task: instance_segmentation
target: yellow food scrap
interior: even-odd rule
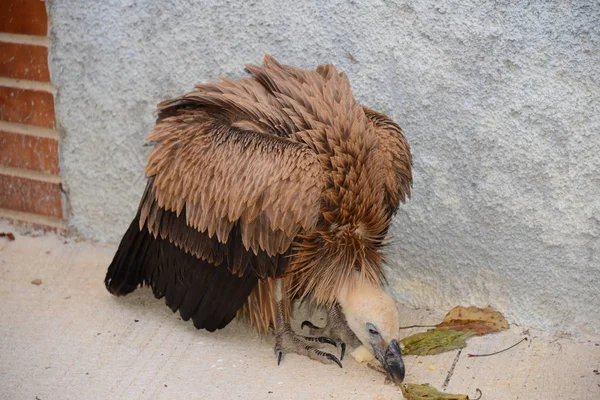
[[[375,358],[374,356],[368,349],[361,345],[352,351],[350,354],[356,361],[360,363],[365,362],[371,361]]]

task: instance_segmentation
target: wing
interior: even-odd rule
[[[158,122],[148,138],[156,142],[147,167],[148,183],[135,219],[124,236],[106,277],[105,284],[111,293],[121,295],[129,293],[142,283],[151,286],[156,297],[164,297],[173,311],[179,310],[184,321],[192,317],[195,327],[213,330],[226,326],[246,300],[261,278],[280,276],[287,264],[287,253],[293,239],[300,231],[313,229],[319,217],[320,197],[324,184],[322,169],[313,153],[307,147],[275,134],[242,129],[233,125],[248,117],[205,101],[207,97],[194,96],[165,103]]]
[[[404,202],[410,196],[412,180],[412,159],[409,145],[399,125],[394,122],[384,114],[372,110],[363,106],[363,110],[368,119],[374,124],[379,142],[379,147],[382,151],[385,168],[385,184],[387,201],[391,210],[393,214],[399,206],[400,201]]]
[[[322,176],[322,168],[314,153],[306,146],[272,134],[244,130],[231,126],[202,109],[184,107],[179,115],[168,117],[159,122],[147,139],[158,141],[150,156],[146,172],[148,176],[154,177],[154,184],[150,194],[160,208],[180,214],[186,208],[186,225],[214,237],[221,243],[227,243],[229,235],[235,224],[239,225],[242,242],[246,250],[252,250],[256,255],[260,249],[272,256],[286,251],[299,231],[312,229],[318,220],[320,208],[320,198],[325,182]],[[155,219],[152,203],[148,201],[142,205],[140,222],[142,226],[147,220],[152,233]]]

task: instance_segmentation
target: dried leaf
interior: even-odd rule
[[[35,279],[31,281],[31,284],[38,286],[42,284],[42,280],[38,278],[39,279]]]
[[[501,313],[491,308],[465,307],[457,306],[447,313],[442,323],[437,326],[438,329],[449,329],[457,331],[474,331],[481,336],[489,333],[496,332],[509,328],[509,324]]]
[[[476,332],[460,332],[444,329],[430,329],[430,330],[412,335],[401,340],[401,342],[404,346],[403,354],[408,355],[433,355],[462,348],[466,346],[466,339],[476,335]]]
[[[456,394],[440,393],[437,389],[433,387],[428,384],[406,384],[401,386],[402,392],[404,396],[407,400],[469,400],[469,397],[466,395]]]
[[[15,238],[14,234],[10,232],[6,233],[7,232],[1,232],[0,235],[0,237],[7,237],[9,241],[14,241],[15,239]]]

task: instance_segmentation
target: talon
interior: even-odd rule
[[[305,336],[301,336],[302,338],[303,339],[309,342],[324,343],[330,344],[336,347],[337,347],[337,343],[334,340],[327,337],[321,337]]]
[[[301,323],[301,329],[302,329],[306,326],[313,329],[320,329],[311,322],[307,320],[306,320]]]
[[[331,354],[327,353],[325,353],[325,357],[332,361],[333,361],[341,368],[343,368],[342,364],[338,358]]]
[[[341,353],[340,360],[343,360],[345,354],[346,348],[346,344],[343,342],[341,342]]]
[[[277,363],[279,367],[282,357],[283,353],[281,352],[283,351],[278,351],[277,354],[277,359],[278,357]]]
[[[320,337],[316,338],[316,341],[320,343],[326,343],[334,346],[337,347],[337,343],[333,340],[327,337]]]

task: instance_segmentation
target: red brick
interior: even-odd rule
[[[0,32],[43,36],[47,36],[47,17],[45,1],[37,0],[0,0]]]
[[[25,124],[29,124],[49,128],[55,128],[54,105],[54,99],[51,93],[33,90],[20,89],[8,87],[0,87],[0,120]]]
[[[17,79],[22,79],[48,82],[50,79],[47,60],[48,56],[47,48],[42,46],[0,42],[0,76]]]
[[[63,217],[61,197],[62,198],[59,184],[0,174],[0,208],[26,212],[61,218]]]
[[[0,131],[0,164],[12,167],[22,168],[32,170],[58,175],[60,171],[59,168],[59,145],[58,140],[50,138],[39,137],[15,133]]]

